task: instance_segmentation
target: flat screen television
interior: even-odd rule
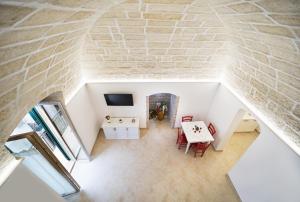
[[[133,99],[132,94],[104,94],[105,99],[108,106],[133,106]]]

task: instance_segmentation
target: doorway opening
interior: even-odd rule
[[[163,122],[168,122],[171,128],[174,128],[175,124],[178,105],[179,99],[179,97],[173,94],[167,93],[156,93],[158,94],[153,94],[149,96],[148,95],[146,99],[147,105],[147,126],[149,126],[149,121],[152,120],[150,121],[154,123]]]
[[[82,159],[90,159],[70,120],[61,102],[59,101],[49,101],[51,96],[49,96],[31,109],[23,118],[11,134],[6,143],[5,146],[16,158],[21,158],[23,159],[22,163],[34,174],[43,181],[60,195],[65,196],[78,192],[80,187],[71,175],[71,172],[77,160]]]
[[[254,116],[249,112],[243,109],[240,109],[237,113],[232,123],[230,128],[231,132],[228,134],[230,134],[228,138],[227,145],[225,146],[231,147],[235,147],[235,149],[240,151],[241,156],[250,146],[253,143],[260,133],[260,127],[258,122]],[[238,141],[238,144],[233,144],[233,142],[237,143]]]

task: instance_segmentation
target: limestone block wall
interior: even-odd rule
[[[31,107],[50,94],[59,91],[63,92],[65,96],[72,92],[74,88],[78,85],[81,79],[79,61],[80,48],[83,40],[83,36],[86,31],[89,20],[89,18],[94,12],[62,7],[58,5],[54,6],[39,4],[19,4],[12,2],[8,2],[8,4],[0,3],[0,145],[1,149],[0,154],[0,168],[11,158],[7,154],[3,145],[10,134],[20,120]]]
[[[300,2],[293,0],[257,0],[253,1],[235,0],[186,0],[180,1],[166,0],[162,1],[152,0],[126,1],[113,7],[102,15],[87,34],[85,45],[82,51],[83,74],[89,79],[118,78],[194,78],[218,78],[223,77],[223,81],[232,86],[239,94],[247,99],[294,142],[300,146],[300,118],[299,114],[300,108],[299,99],[300,93],[300,57],[299,53],[300,45],[299,39],[300,29]]]
[[[88,79],[109,78],[156,78],[160,79],[165,78],[218,78],[224,66],[226,66],[228,55],[226,49],[228,42],[226,31],[224,26],[213,9],[206,4],[197,3],[197,1],[187,0],[174,1],[170,0],[159,1],[155,0],[148,0],[138,1],[130,0],[112,7],[99,18],[87,35],[85,44],[82,54],[83,73]]]
[[[66,98],[73,92],[83,79],[81,72],[80,54],[85,35],[97,17],[102,14],[104,10],[119,2],[118,0],[113,1],[107,0],[65,0],[61,1],[53,0],[10,0],[10,1],[0,1],[0,171],[12,158],[7,152],[3,145],[13,129],[30,108],[44,98],[55,92],[62,92]]]
[[[224,75],[225,79],[239,94],[243,96],[254,105],[273,123],[295,143],[300,147],[300,45],[300,1],[288,0],[263,0],[259,1],[240,1],[227,3],[216,8],[218,14],[230,31],[231,44],[230,49],[233,60],[232,65],[228,66]]]
[[[176,118],[177,114],[177,110],[179,102],[180,97],[172,94],[171,93],[170,100],[169,115],[170,120],[170,124],[173,129],[175,126]]]

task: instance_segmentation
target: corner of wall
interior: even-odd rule
[[[219,82],[217,87],[213,96],[212,101],[209,107],[205,116],[205,123],[208,124],[209,120],[208,121],[208,117],[211,111],[213,105],[215,101],[215,97],[216,98],[219,91],[222,85],[222,84],[223,83]]]

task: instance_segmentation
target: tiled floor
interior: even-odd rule
[[[90,163],[84,162],[79,162],[75,167],[72,173],[83,189],[80,195],[69,198],[70,201],[131,201],[206,201],[229,201],[231,202],[239,200],[226,175],[226,174],[254,140],[258,134],[252,133],[238,133],[234,134],[226,148],[223,152],[215,152],[211,146],[203,157],[194,158],[192,152],[187,155],[184,154],[184,149],[178,150],[175,144],[178,130],[169,128],[169,123],[165,122],[156,122],[150,121],[150,129],[145,129],[141,131],[141,139],[137,140],[105,140],[101,131],[93,151],[93,159]]]

